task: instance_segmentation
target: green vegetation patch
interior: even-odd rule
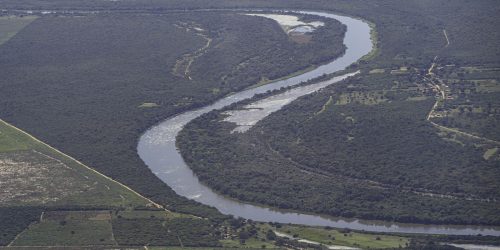
[[[485,80],[474,80],[472,81],[477,83],[477,91],[482,92],[500,92],[500,82],[497,81],[499,80],[493,79],[489,79]]]
[[[13,129],[3,122],[0,121],[0,152],[4,152],[20,150],[25,150],[29,148],[30,144],[32,142],[28,136],[19,133],[14,129]]]
[[[359,233],[348,230],[337,230],[312,227],[290,226],[284,226],[277,231],[282,232],[296,237],[313,241],[328,245],[337,245],[355,247],[364,249],[393,248],[405,247],[409,242],[409,238],[396,236],[376,234]]]
[[[9,244],[20,233],[32,223],[38,220],[43,211],[43,208],[35,207],[22,206],[20,207],[0,207],[0,246],[4,246]]]
[[[278,248],[276,245],[271,242],[265,241],[261,239],[253,238],[252,238],[244,240],[238,239],[231,240],[231,239],[220,240],[221,243],[224,248],[242,248],[261,249],[263,248],[268,249],[273,249]]]
[[[389,100],[385,95],[385,91],[373,91],[367,92],[355,91],[351,91],[353,92],[344,93],[337,97],[335,104],[336,105],[358,104],[369,105],[374,105],[382,103],[389,101]]]
[[[49,220],[54,221],[81,220],[103,221],[107,221],[111,220],[111,211],[105,210],[89,210],[87,211],[48,211],[44,212],[41,218],[42,222],[43,221]]]
[[[36,16],[0,16],[0,46],[14,36],[21,30],[37,18]]]
[[[35,206],[39,205],[50,206],[70,206],[107,207],[130,207],[145,206],[149,203],[146,199],[90,169],[80,163],[21,131],[0,120],[0,139],[2,151],[0,151],[0,180],[3,184],[3,191],[0,195],[1,206],[17,206],[24,205]],[[24,181],[28,179],[35,180],[30,182]]]
[[[117,245],[113,237],[111,224],[109,220],[81,220],[77,219],[65,220],[55,220],[47,219],[31,226],[14,241],[13,246],[76,246],[99,245]]]
[[[380,74],[385,73],[385,69],[373,69],[369,71],[369,74]]]
[[[427,99],[428,98],[430,97],[424,96],[411,96],[413,97],[409,97],[405,100],[410,101],[423,101]]]
[[[499,152],[499,148],[498,147],[494,147],[494,148],[487,149],[484,154],[483,157],[486,160],[488,160],[494,156]]]
[[[156,103],[146,102],[145,102],[138,106],[140,108],[151,108],[158,107],[161,106]]]
[[[115,238],[120,245],[142,246],[146,245],[157,246],[209,246],[219,246],[220,244],[214,234],[211,225],[207,220],[201,219],[177,218],[167,220],[149,219],[133,219],[117,218],[112,221]]]
[[[433,113],[433,121],[443,126],[478,136],[493,140],[500,141],[500,75],[500,71],[496,68],[492,68],[473,66],[462,67],[452,66],[445,66],[436,71],[437,76],[442,80],[439,83],[443,89],[446,97],[444,100],[440,100],[437,107]]]
[[[139,210],[126,210],[124,211],[118,211],[118,212],[114,214],[114,218],[121,219],[155,219],[164,220],[176,218],[194,218],[194,216],[169,211]]]

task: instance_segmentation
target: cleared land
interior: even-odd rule
[[[500,144],[500,105],[500,68],[480,66],[475,66],[459,67],[455,65],[439,66],[434,72],[434,82],[439,90],[441,95],[436,106],[430,115],[429,119],[434,122],[440,125],[490,140],[496,141]]]
[[[113,236],[112,228],[110,219],[102,218],[92,218],[70,219],[46,218],[40,222],[31,226],[28,230],[24,232],[13,242],[12,246],[79,246],[102,245],[116,245],[116,242]],[[83,212],[75,212],[79,214]]]
[[[16,16],[0,16],[0,45],[8,41],[8,40],[14,36],[21,30],[37,18],[36,16],[22,16],[24,17]]]
[[[37,140],[29,135],[22,132],[0,120],[0,171],[0,180],[3,184],[0,193],[0,206],[83,206],[92,206],[132,207],[148,205],[148,201],[117,183],[112,181]]]
[[[13,240],[19,235],[15,242],[16,245],[82,245],[111,244],[111,227],[108,228],[104,222],[84,221],[66,218],[70,223],[56,222],[53,210],[64,209],[94,209],[103,208],[128,209],[154,207],[150,201],[119,184],[96,172],[31,136],[0,120],[0,182],[2,186],[0,193],[0,235],[0,245],[14,244]],[[72,214],[81,216],[90,212],[73,210]]]
[[[292,226],[283,226],[283,227],[276,230],[276,231],[285,233],[292,236],[317,242],[327,245],[338,245],[347,246],[364,249],[397,248],[409,246],[409,238],[405,237],[392,236],[390,235],[370,234],[355,232],[348,230],[339,230],[319,228]]]
[[[80,163],[43,143],[31,136],[0,120],[0,181],[2,185],[0,192],[0,245],[21,246],[107,246],[128,245],[145,245],[152,244],[178,246],[182,245],[177,237],[182,237],[184,244],[194,246],[217,246],[219,243],[213,235],[208,221],[189,215],[171,212],[158,208],[148,200],[125,187],[88,168]],[[167,232],[173,235],[168,237],[157,232]],[[152,237],[139,239],[142,235],[152,235]]]

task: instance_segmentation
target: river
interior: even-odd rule
[[[284,80],[279,81],[255,88],[242,91],[226,97],[212,104],[196,110],[186,112],[170,118],[152,127],[141,136],[138,146],[138,153],[141,158],[154,174],[167,184],[178,194],[216,208],[222,213],[257,221],[288,223],[316,226],[326,226],[380,232],[418,233],[460,235],[473,235],[478,234],[500,236],[500,228],[483,226],[428,225],[398,223],[378,221],[367,221],[355,219],[322,217],[317,215],[281,211],[274,209],[248,204],[219,195],[206,186],[200,183],[196,176],[183,160],[175,144],[176,137],[185,124],[199,116],[215,109],[219,109],[233,103],[250,98],[256,94],[262,93],[288,86],[292,86],[328,73],[333,73],[344,69],[371,51],[373,46],[370,36],[370,27],[366,22],[351,17],[319,12],[293,11],[299,13],[303,13],[336,19],[348,27],[343,41],[347,48],[343,56],[331,62],[306,73]]]

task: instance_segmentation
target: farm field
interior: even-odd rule
[[[189,215],[167,211],[131,190],[97,173],[71,158],[54,149],[33,137],[0,120],[0,140],[2,147],[0,154],[0,179],[4,188],[0,194],[1,201],[0,212],[1,229],[0,244],[5,245],[25,247],[34,246],[105,246],[157,244],[179,246],[179,241],[174,237],[175,241],[167,240],[161,235],[156,238],[146,238],[129,240],[134,235],[138,238],[137,232],[148,233],[144,228],[151,224],[152,235],[166,225],[173,225],[167,229],[177,234],[183,230],[182,238],[186,245],[198,245],[215,246],[219,243],[213,236],[205,235],[212,231],[205,220]]]
[[[67,237],[70,231],[77,228],[80,233],[103,235],[103,231],[95,230],[103,227],[102,223],[78,223],[62,228],[58,227],[59,224],[53,221],[44,221],[40,219],[47,210],[72,209],[94,209],[103,208],[128,209],[154,207],[151,202],[118,183],[113,181],[89,168],[31,136],[5,122],[0,120],[0,176],[2,187],[0,194],[0,212],[2,216],[0,242],[7,245],[18,234],[27,228],[29,224],[39,221],[15,244],[28,245],[37,245],[41,240],[56,244],[55,239],[61,239],[58,243],[73,241],[81,236]],[[91,243],[82,238],[82,242]],[[89,235],[88,239],[95,237]],[[106,237],[103,242],[107,242]]]
[[[12,244],[12,246],[66,246],[109,245],[116,245],[116,242],[113,237],[111,222],[105,218],[73,219],[69,219],[57,220],[48,218],[50,219],[42,219],[42,221],[32,226],[26,231],[21,234]],[[110,215],[108,211],[106,215]],[[76,212],[80,214],[83,212]]]

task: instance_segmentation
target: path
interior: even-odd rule
[[[450,43],[447,33],[445,29],[443,29],[443,33],[447,42],[447,45],[446,43],[445,48],[449,46],[450,44]]]
[[[187,79],[192,80],[192,78],[190,75],[190,68],[193,62],[198,58],[206,53],[212,42],[212,39],[207,35],[201,33],[202,29],[195,27],[194,28],[190,27],[185,27],[186,32],[190,32],[192,30],[196,31],[194,34],[200,37],[206,41],[205,45],[195,51],[191,53],[184,54],[181,59],[177,60],[177,61],[172,71],[174,75],[184,77]],[[175,25],[179,28],[184,28],[181,26]],[[184,72],[180,72],[184,66],[185,67],[183,71]]]
[[[441,101],[445,102],[446,98],[446,93],[443,86],[444,84],[442,80],[438,76],[432,72],[437,65],[438,56],[436,55],[434,58],[432,63],[427,72],[427,76],[424,76],[424,79],[434,86],[440,94],[440,98],[438,98],[425,119],[430,122],[433,126],[441,130],[458,134],[467,137],[488,142],[489,143],[500,145],[499,141],[494,140],[479,136],[452,128],[447,127],[436,123],[431,120],[435,111],[435,109],[439,106],[439,102]],[[449,38],[445,29],[443,29],[443,33],[447,42],[444,48],[447,48],[450,44]]]

